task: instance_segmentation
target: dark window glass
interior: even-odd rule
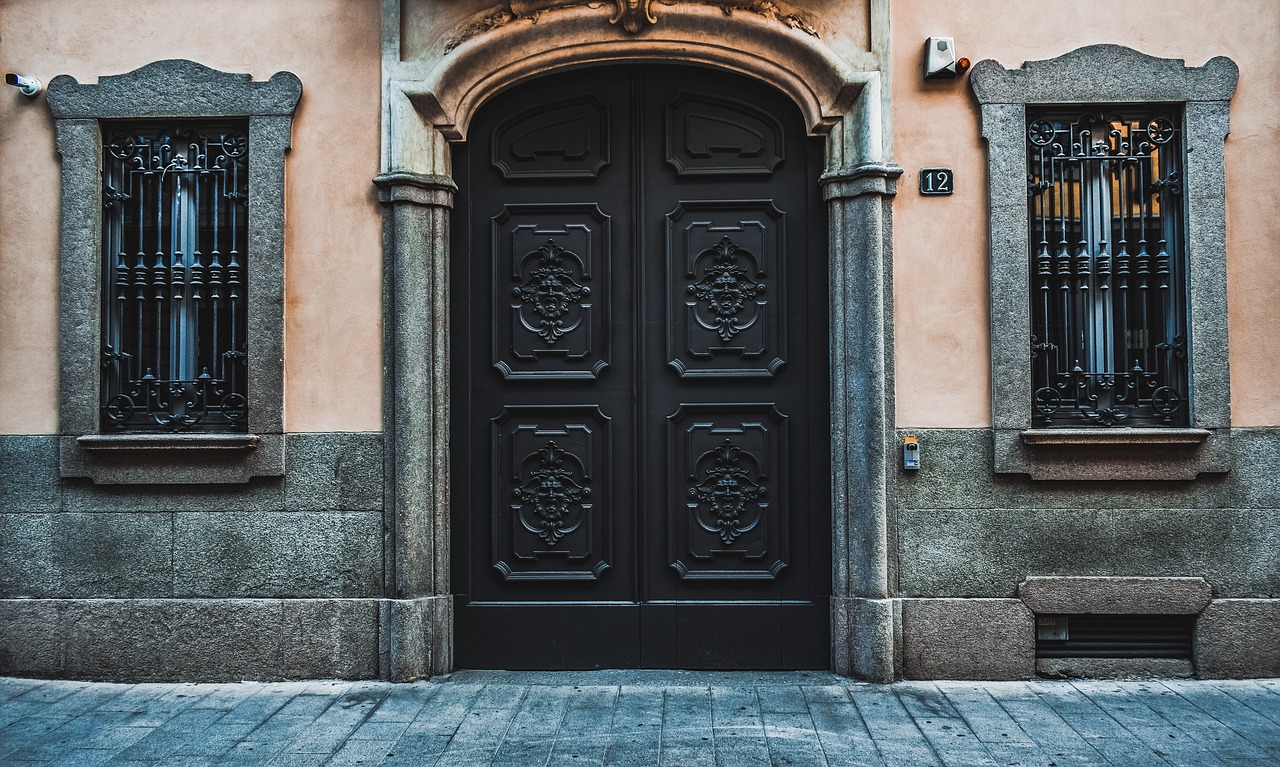
[[[104,124],[102,432],[247,432],[246,354],[248,150],[245,121],[214,124],[187,122]]]
[[[1180,111],[1170,108],[1118,106],[1028,111],[1027,137],[1032,346],[1032,426],[1184,426],[1189,423],[1185,270],[1183,253],[1182,136]]]

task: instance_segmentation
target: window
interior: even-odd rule
[[[102,307],[102,432],[247,432],[246,366],[247,349],[246,328],[248,288],[246,284],[248,181],[246,123],[219,125],[197,123],[105,124]]]
[[[284,152],[289,148],[293,113],[302,92],[297,77],[285,71],[257,83],[248,75],[219,72],[190,61],[170,59],[84,86],[65,74],[50,81],[47,98],[55,120],[57,149],[62,158],[59,355],[60,434],[59,465],[62,477],[88,477],[99,483],[201,483],[244,482],[255,476],[278,476],[284,473],[283,394],[283,288]]]
[[[1031,313],[1032,427],[1079,426],[1187,426],[1186,330],[1181,227],[1181,115],[1172,108],[1153,109],[1120,105],[1069,110],[1029,109],[1027,129]]]
[[[1199,473],[1228,471],[1231,463],[1226,278],[1224,141],[1228,132],[1229,102],[1239,75],[1234,62],[1220,56],[1197,68],[1114,45],[1096,45],[1010,70],[991,60],[978,63],[970,77],[980,108],[988,161],[992,413],[994,467],[997,473],[1025,473],[1036,479],[1194,479]]]

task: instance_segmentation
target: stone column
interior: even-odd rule
[[[891,463],[893,396],[892,368],[888,363],[892,346],[891,221],[890,203],[901,169],[890,164],[870,163],[830,170],[821,178],[829,217],[832,401],[833,552],[832,657],[835,673],[886,683],[894,679],[894,619],[890,585],[888,533],[888,481]]]
[[[448,277],[450,212],[457,187],[449,176],[394,172],[374,178],[384,210],[384,439],[387,447],[385,509],[387,540],[385,547],[385,599],[381,609],[380,665],[383,677],[401,682],[452,670],[453,605],[449,575],[449,354]]]

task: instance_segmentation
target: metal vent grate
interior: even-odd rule
[[[1078,614],[1074,615],[1037,615],[1036,658],[1092,657],[1105,658],[1191,658],[1194,615],[1147,615],[1143,614],[1109,615]]]

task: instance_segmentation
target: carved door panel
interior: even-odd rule
[[[816,182],[819,143],[806,137],[796,109],[783,96],[743,79],[700,70],[653,66],[600,68],[539,79],[496,98],[478,113],[454,164],[461,189],[454,233],[453,314],[454,577],[457,663],[460,667],[555,668],[622,667],[795,668],[828,666],[830,557],[825,228]]]

